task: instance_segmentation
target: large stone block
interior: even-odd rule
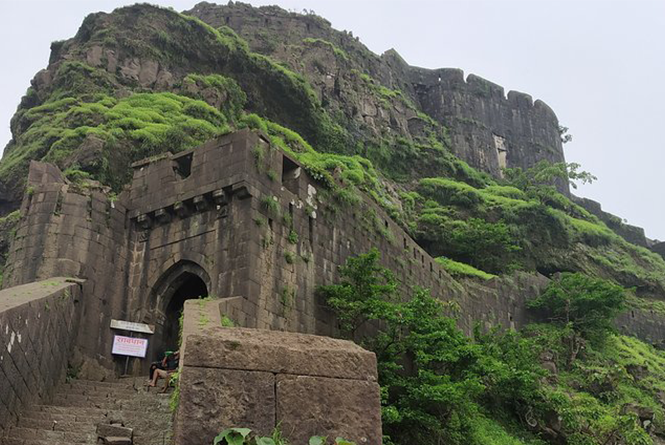
[[[276,420],[282,431],[293,444],[306,444],[312,435],[321,435],[332,437],[343,437],[359,444],[380,444],[382,436],[381,423],[380,390],[376,382],[303,376],[277,375],[276,392],[277,399]]]
[[[175,437],[177,444],[198,445],[209,445],[221,430],[231,427],[247,427],[260,434],[271,434],[275,424],[275,377],[272,373],[217,369],[192,368],[186,365],[181,372],[180,383],[180,398]]]
[[[280,374],[290,374],[377,381],[376,356],[352,342],[326,337],[256,329],[214,327],[206,331],[206,335],[191,335],[186,338],[186,362],[188,366],[215,368],[226,368],[272,372]]]

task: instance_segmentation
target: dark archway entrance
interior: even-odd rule
[[[166,270],[152,288],[149,301],[150,309],[147,314],[146,322],[155,324],[155,332],[149,345],[149,360],[146,360],[146,365],[154,361],[161,360],[165,351],[173,351],[179,349],[180,321],[185,301],[191,299],[205,298],[209,295],[211,287],[210,278],[206,271],[196,263],[182,260]]]
[[[176,350],[179,346],[180,321],[185,301],[189,299],[193,299],[204,298],[208,296],[207,286],[200,277],[192,273],[185,272],[176,279],[180,283],[171,297],[169,302],[164,312],[165,319],[163,327],[162,342],[162,350]]]

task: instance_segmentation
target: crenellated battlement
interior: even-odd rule
[[[543,100],[533,100],[532,95],[512,90],[506,94],[503,87],[474,74],[469,74],[465,79],[463,70],[454,68],[431,69],[407,67],[408,77],[420,106],[424,112],[449,129],[453,151],[472,166],[488,172],[497,177],[502,177],[502,169],[513,167],[530,168],[543,159],[554,163],[565,161],[557,116]],[[567,184],[560,183],[561,192],[569,193]]]
[[[551,117],[558,120],[552,109],[543,101],[539,99],[534,101],[533,97],[529,94],[514,90],[510,90],[506,93],[504,87],[475,74],[471,73],[465,76],[464,70],[457,68],[447,68],[431,69],[416,67],[409,67],[410,71],[410,80],[416,88],[427,88],[438,86],[445,88],[461,88],[466,89],[470,92],[488,97],[495,100],[501,100],[516,107],[525,108],[533,108],[546,113],[551,114]]]

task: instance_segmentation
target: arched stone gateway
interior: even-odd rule
[[[148,302],[149,308],[145,321],[155,325],[155,332],[151,339],[148,355],[150,360],[146,361],[147,364],[158,359],[163,355],[164,351],[177,349],[178,345],[180,325],[180,319],[185,301],[191,299],[204,298],[208,296],[211,288],[211,283],[209,275],[201,266],[194,262],[186,260],[181,260],[167,269],[157,281],[151,290]]]

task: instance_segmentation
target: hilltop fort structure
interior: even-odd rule
[[[222,6],[201,3],[188,13],[217,28],[230,26],[258,52],[290,58],[299,56],[278,51],[301,51],[303,41],[316,49],[300,56],[312,89],[298,90],[299,82],[238,44],[209,66],[192,55],[156,59],[179,40],[156,36],[164,46],[138,57],[139,49],[129,49],[102,33],[127,15],[164,21],[185,19],[145,5],[88,17],[74,40],[54,43],[50,67],[38,74],[12,126],[15,136],[7,152],[17,167],[0,171],[0,213],[21,207],[14,226],[0,240],[0,250],[8,249],[0,302],[0,442],[23,445],[39,440],[148,445],[173,426],[165,399],[138,390],[138,384],[116,382],[118,375],[144,377],[166,351],[181,350],[180,398],[173,435],[176,445],[209,444],[222,424],[248,426],[266,435],[279,424],[297,444],[316,434],[342,435],[360,443],[381,443],[381,410],[375,355],[348,341],[332,339],[339,333],[336,318],[316,291],[319,286],[335,283],[348,257],[377,248],[383,265],[393,271],[403,294],[424,287],[455,310],[460,328],[470,334],[475,326],[517,329],[531,321],[525,302],[541,293],[549,281],[546,269],[509,273],[486,280],[452,276],[373,198],[361,192],[357,203],[340,202],[332,188],[260,129],[234,129],[195,148],[173,153],[166,151],[131,164],[131,178],[118,195],[97,180],[73,181],[48,158],[21,158],[21,138],[44,110],[39,103],[64,83],[62,72],[79,69],[121,98],[149,90],[202,97],[221,110],[232,95],[185,76],[196,69],[233,76],[247,92],[247,111],[262,113],[315,139],[327,141],[308,124],[323,121],[323,103],[343,117],[348,144],[367,138],[384,142],[390,134],[398,143],[390,155],[432,138],[416,168],[437,169],[426,157],[453,154],[480,171],[501,179],[505,168],[530,168],[542,161],[563,162],[562,129],[554,112],[543,102],[457,70],[409,67],[392,49],[379,57],[368,53],[351,34],[335,32],[325,20],[272,8],[255,9],[239,3]],[[78,145],[55,159],[93,172],[101,164],[111,172],[124,172],[132,144],[109,145],[94,134],[83,137]],[[567,182],[556,187],[626,241],[665,256],[665,247],[646,238],[642,229],[626,225],[592,201],[571,197]],[[665,342],[665,318],[646,305],[619,316],[617,327],[655,345]],[[140,359],[112,353],[119,333],[146,348]],[[650,296],[659,292],[659,281],[647,273],[635,280],[639,291]],[[204,33],[213,32],[191,21],[172,28]],[[343,154],[374,153],[361,143]],[[28,180],[12,180],[25,166]],[[90,380],[65,383],[68,374]],[[265,80],[255,73],[273,68]],[[418,170],[413,182],[428,177]]]
[[[470,332],[476,322],[516,329],[528,321],[524,301],[537,295],[549,280],[541,276],[519,273],[510,278],[493,280],[489,283],[466,283],[464,289],[368,197],[357,208],[333,209],[318,197],[322,188],[292,157],[272,147],[264,136],[245,130],[211,141],[201,147],[174,155],[168,154],[134,164],[132,187],[116,199],[100,189],[82,189],[66,180],[54,165],[33,162],[30,168],[29,189],[22,204],[20,221],[11,250],[3,295],[20,294],[19,306],[9,304],[1,328],[12,335],[2,337],[16,370],[3,371],[10,395],[3,398],[3,427],[8,427],[27,401],[46,396],[65,371],[68,355],[90,379],[129,373],[139,375],[147,373],[147,366],[166,350],[178,348],[179,319],[187,300],[211,296],[213,304],[190,306],[184,337],[199,338],[196,354],[184,351],[185,377],[199,369],[220,366],[208,364],[227,334],[205,329],[225,316],[241,327],[331,336],[337,333],[334,317],[317,297],[316,287],[334,282],[337,269],[353,253],[378,247],[385,265],[395,271],[404,290],[417,286],[429,288],[436,297],[459,304],[461,327]],[[378,389],[373,371],[352,376],[332,374],[327,361],[338,354],[359,358],[371,368],[372,358],[361,358],[365,352],[348,350],[348,345],[323,345],[317,367],[325,364],[327,374],[314,373],[312,378],[348,379],[358,409],[378,412]],[[150,340],[146,360],[133,360],[128,370],[126,357],[111,354],[114,335],[111,320],[127,320],[154,326],[154,333],[141,335]],[[664,341],[660,318],[647,313],[632,314],[621,321],[623,329],[654,341]],[[198,431],[202,442],[214,433],[215,423],[201,413],[190,419],[192,402],[184,402],[181,441]],[[347,434],[380,436],[376,420],[367,424],[348,424]],[[52,357],[34,368],[21,356],[43,357],[32,348],[54,347]],[[35,330],[35,320],[50,314],[43,307],[59,308],[47,330]],[[247,359],[246,373],[262,369],[260,364]],[[263,420],[256,425],[267,433],[275,424]],[[376,404],[366,406],[367,390],[376,395]],[[181,397],[186,401],[191,395],[186,378]],[[39,384],[24,382],[25,374],[34,375]],[[280,172],[277,178],[269,178],[264,172],[269,169]],[[30,338],[31,348],[26,350],[20,339]],[[284,344],[310,341],[284,338]],[[236,420],[259,422],[252,416]],[[339,389],[331,380],[331,395]],[[266,154],[257,162],[257,149]],[[203,422],[207,429],[190,428]],[[71,282],[56,277],[76,277]]]

